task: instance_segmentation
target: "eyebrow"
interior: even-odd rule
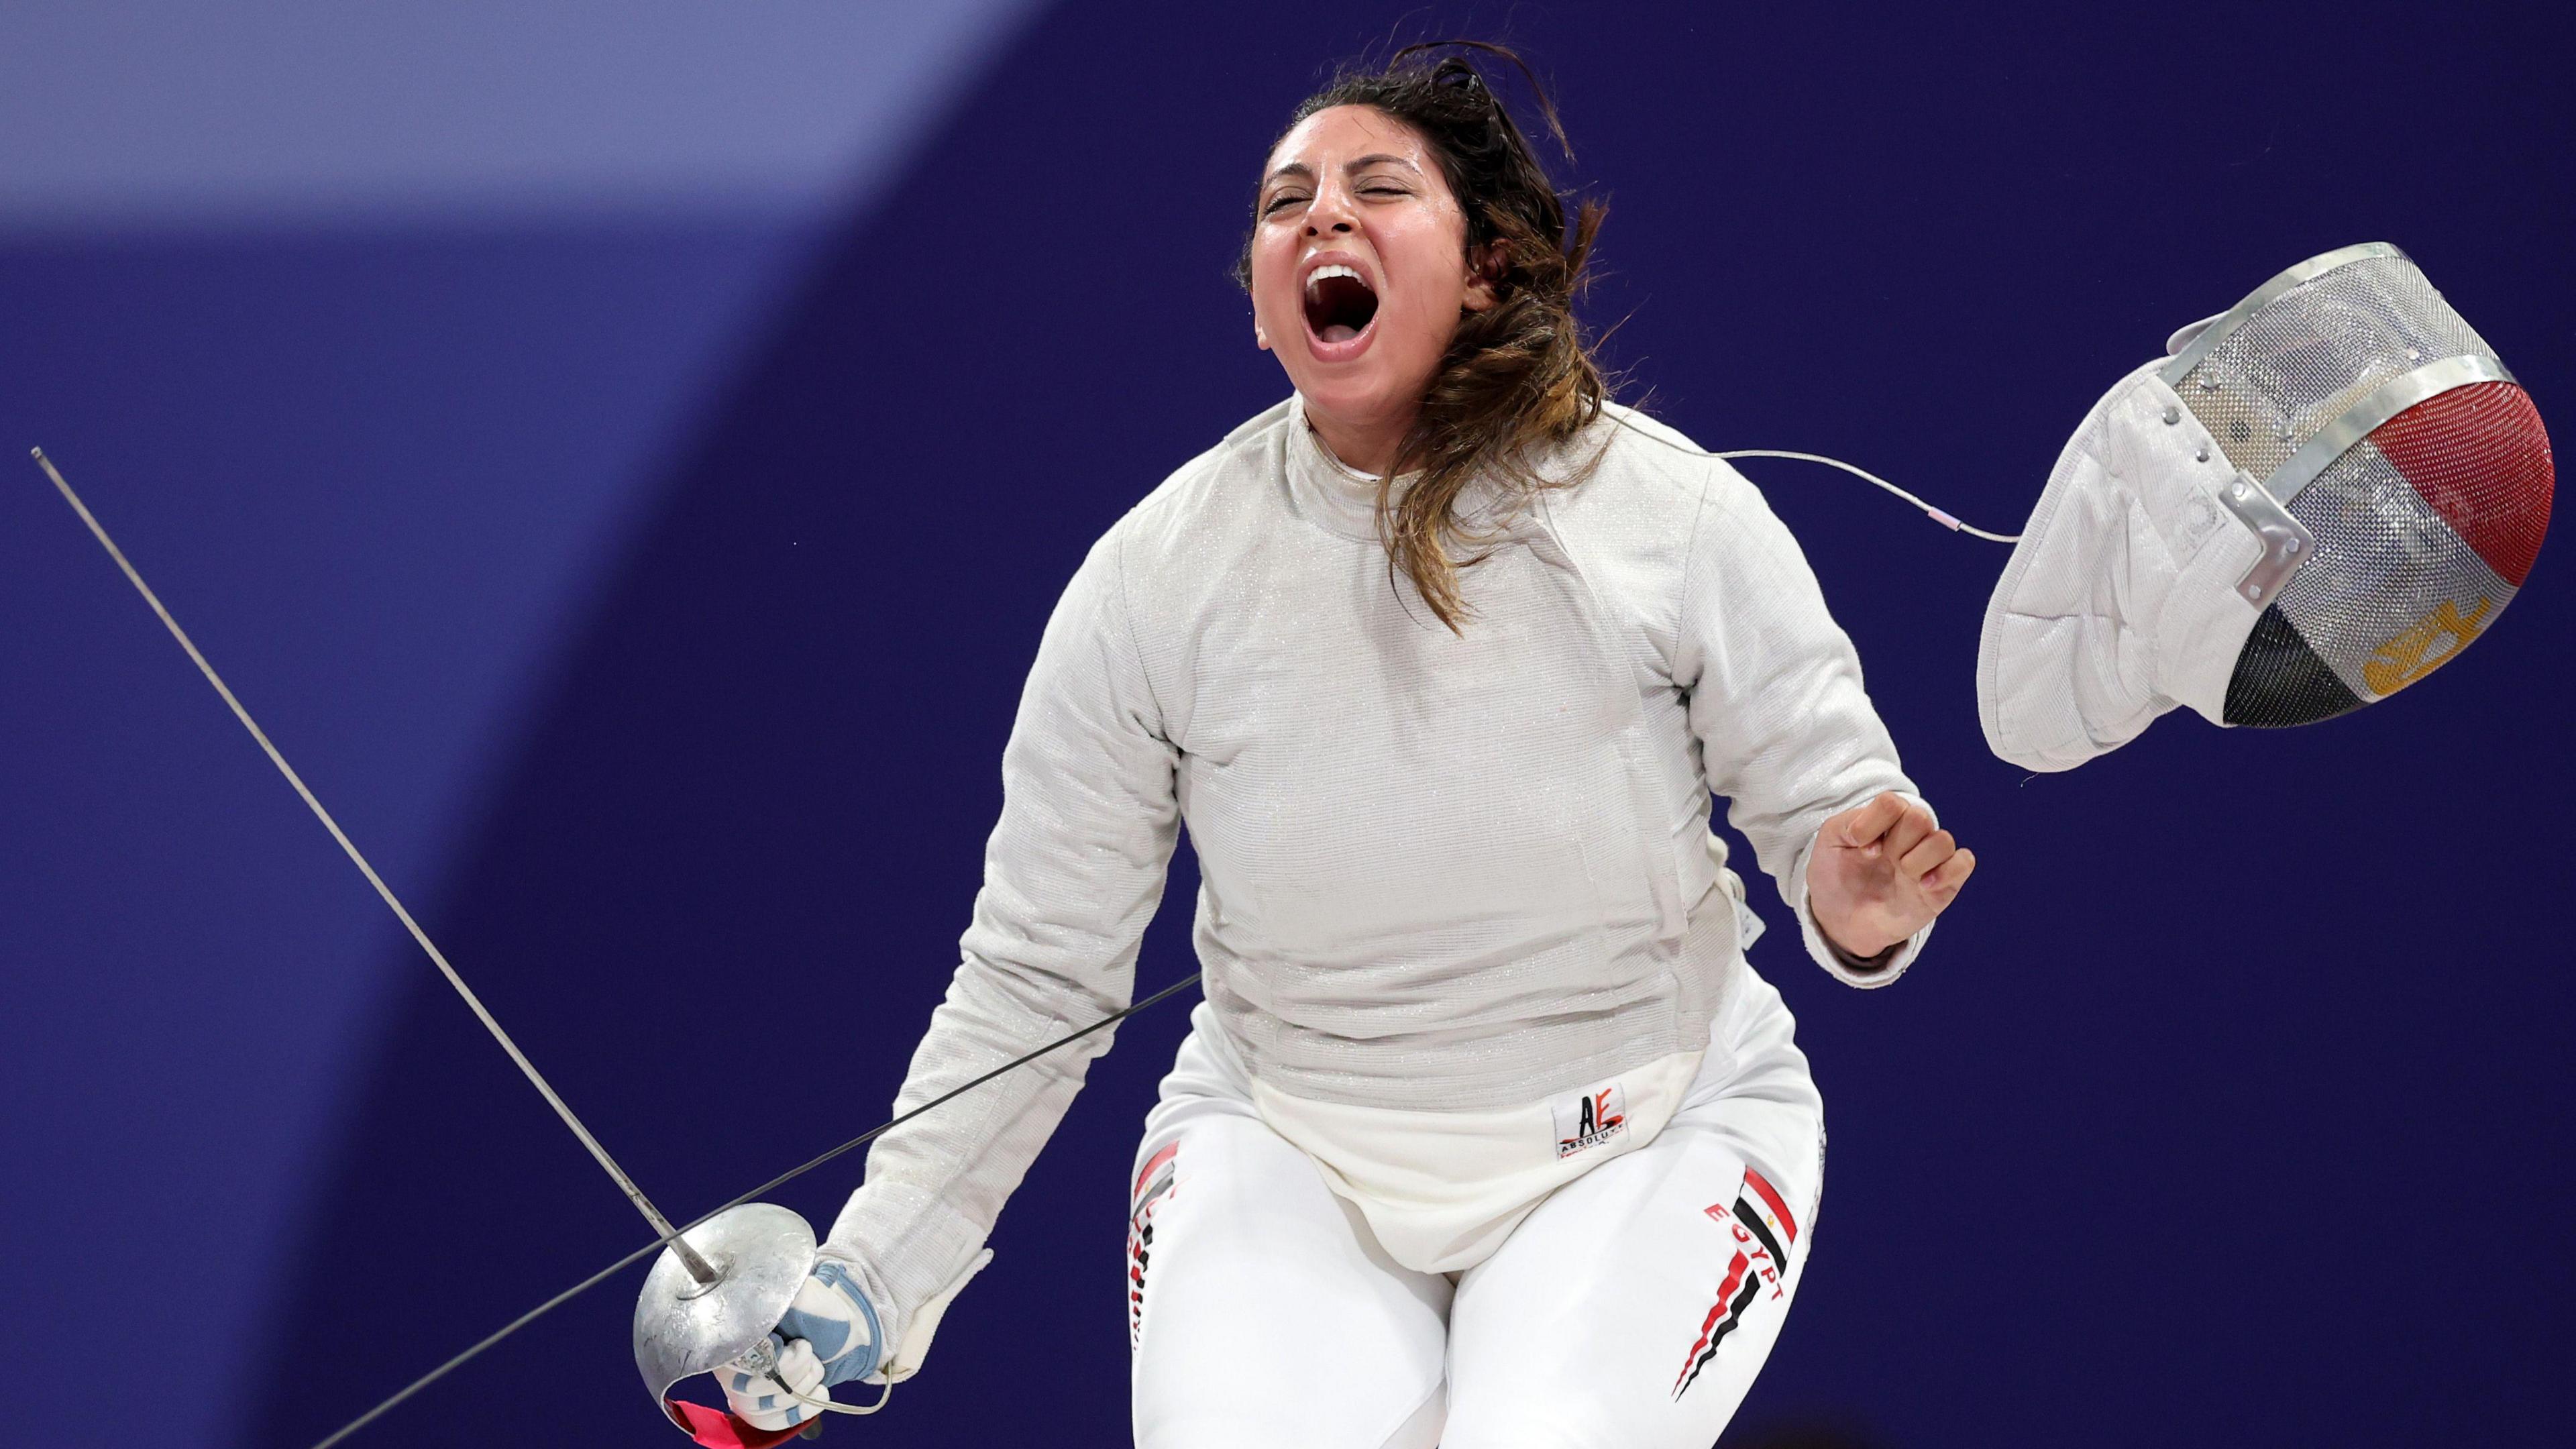
[[[1355,172],[1374,165],[1393,164],[1411,169],[1419,170],[1409,158],[1390,153],[1371,153],[1348,162],[1343,169],[1347,172]],[[1296,177],[1312,180],[1315,174],[1312,168],[1300,162],[1291,162],[1277,168],[1264,179],[1264,186],[1286,177]]]

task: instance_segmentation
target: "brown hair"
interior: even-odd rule
[[[1451,50],[1470,49],[1506,60],[1526,78],[1551,136],[1571,160],[1572,152],[1556,110],[1526,62],[1509,48],[1478,41],[1441,41],[1403,47],[1378,68],[1349,66],[1297,107],[1285,131],[1327,107],[1361,104],[1406,124],[1425,139],[1465,217],[1467,255],[1492,258],[1486,273],[1496,301],[1486,310],[1465,312],[1396,457],[1379,481],[1377,518],[1392,570],[1401,567],[1434,614],[1455,632],[1466,614],[1458,572],[1486,556],[1452,557],[1452,539],[1471,547],[1484,539],[1466,534],[1454,515],[1455,500],[1475,476],[1490,471],[1515,488],[1534,490],[1571,481],[1543,479],[1531,465],[1532,454],[1571,438],[1599,415],[1609,387],[1572,310],[1607,206],[1589,197],[1579,203],[1569,232],[1566,210],[1523,132],[1474,66]],[[1249,236],[1235,278],[1249,289]],[[1397,498],[1393,480],[1417,469],[1420,476]]]

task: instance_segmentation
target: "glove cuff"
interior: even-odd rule
[[[866,1342],[850,1345],[837,1357],[823,1361],[826,1385],[835,1385],[855,1379],[866,1380],[889,1355],[889,1339],[864,1277],[850,1264],[831,1258],[819,1258],[810,1277],[830,1288],[853,1307],[866,1328]]]

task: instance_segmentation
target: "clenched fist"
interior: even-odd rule
[[[1890,791],[1824,821],[1808,877],[1809,900],[1816,922],[1830,941],[1855,957],[1872,957],[1908,937],[1948,907],[1976,865],[1972,851],[1958,847],[1949,831],[1937,829],[1928,810]]]

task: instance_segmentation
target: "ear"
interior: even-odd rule
[[[1268,351],[1272,350],[1271,344],[1261,323],[1256,316],[1253,330],[1257,350]]]
[[[1461,304],[1469,312],[1479,312],[1490,309],[1497,301],[1495,279],[1504,269],[1504,242],[1497,238],[1488,244],[1480,254],[1471,250],[1467,255],[1468,271],[1465,294]]]

